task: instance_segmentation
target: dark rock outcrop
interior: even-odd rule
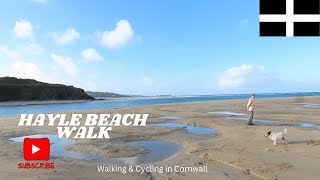
[[[93,100],[94,98],[86,94],[84,90],[76,87],[59,84],[53,84],[45,83],[30,79],[20,79],[13,77],[2,77],[0,80],[0,101],[16,101],[39,100]]]

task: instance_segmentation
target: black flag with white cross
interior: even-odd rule
[[[260,36],[286,36],[290,37],[295,36],[320,36],[320,0],[260,0]]]

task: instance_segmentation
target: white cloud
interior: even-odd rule
[[[71,58],[57,55],[56,54],[52,54],[51,57],[59,66],[61,68],[67,73],[73,76],[77,75],[79,73],[79,69],[78,68],[73,62]]]
[[[11,60],[21,60],[21,58],[25,58],[29,57],[29,55],[33,56],[37,56],[42,54],[44,51],[44,49],[40,44],[36,43],[30,43],[22,47],[20,47],[16,49],[12,49],[5,45],[0,45],[0,55],[2,55],[6,57]]]
[[[43,77],[40,69],[39,66],[33,63],[18,61],[8,61],[1,64],[0,69],[0,76],[8,76],[21,78],[36,79],[40,79]]]
[[[10,71],[12,71],[8,73],[12,76],[20,78],[41,79],[41,71],[39,67],[35,64],[26,62],[22,62],[16,61],[18,62],[13,63]]]
[[[21,39],[31,37],[33,30],[33,28],[31,22],[21,19],[22,20],[16,21],[15,26],[13,30],[18,38],[23,38]]]
[[[246,84],[255,83],[266,78],[266,73],[264,67],[265,66],[258,66],[252,65],[244,64],[242,65],[237,67],[233,67],[224,72],[222,76],[220,78],[218,82],[218,87],[222,89],[233,89],[238,88],[245,85]]]
[[[21,53],[15,50],[12,50],[7,47],[8,46],[0,45],[0,54],[2,54],[10,59],[19,59],[21,57]]]
[[[78,32],[73,28],[70,28],[66,29],[63,33],[59,33],[55,32],[49,33],[49,37],[50,36],[58,43],[62,45],[65,45],[73,43],[75,40],[80,39],[80,33]]]
[[[97,53],[97,51],[93,48],[90,48],[83,50],[81,54],[83,58],[84,58],[91,61],[102,61],[103,59],[103,57]]]
[[[49,66],[47,66],[41,67],[39,64],[35,63],[19,61],[12,61],[10,62],[6,62],[2,65],[0,61],[0,76],[8,76],[20,78],[34,79],[39,81],[51,83],[60,83],[64,84],[73,85],[74,81],[74,79],[69,78],[65,76],[65,74],[58,70],[56,71],[50,68],[45,69],[41,69]]]
[[[116,28],[110,31],[104,31],[102,34],[101,40],[103,45],[109,48],[119,48],[125,46],[132,38],[134,33],[130,24],[127,20],[121,20],[117,22],[116,27]]]
[[[143,81],[144,86],[153,86],[155,82],[152,78],[148,77],[145,77],[144,76]]]
[[[36,43],[30,43],[22,50],[26,53],[25,54],[37,55],[41,55],[44,51],[44,49],[40,44]]]
[[[48,1],[49,0],[30,0],[35,3],[46,4]]]

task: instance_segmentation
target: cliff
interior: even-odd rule
[[[83,100],[87,99],[92,101],[94,98],[86,94],[84,90],[76,87],[59,84],[52,84],[41,82],[31,79],[20,79],[13,77],[0,77],[0,101],[18,101],[41,100]]]

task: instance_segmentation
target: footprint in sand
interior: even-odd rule
[[[279,165],[281,170],[284,169],[292,168],[294,166],[292,164],[288,163],[282,163]]]
[[[248,175],[250,174],[250,169],[247,169],[243,171],[243,174]]]
[[[310,145],[315,146],[320,145],[320,140],[316,140],[310,139],[307,143],[307,145]]]
[[[205,162],[200,162],[202,161],[196,163],[193,165],[197,165],[195,166],[199,165],[203,165],[204,163]]]
[[[150,180],[155,178],[153,177],[152,173],[148,172],[143,172],[139,174],[141,175],[140,176],[145,179],[150,179]]]
[[[163,175],[161,179],[170,180],[176,179],[175,178],[175,177],[173,173],[172,172],[168,172],[170,173],[165,173],[167,174]]]
[[[230,176],[230,174],[226,172],[224,172],[224,175],[228,177]]]

